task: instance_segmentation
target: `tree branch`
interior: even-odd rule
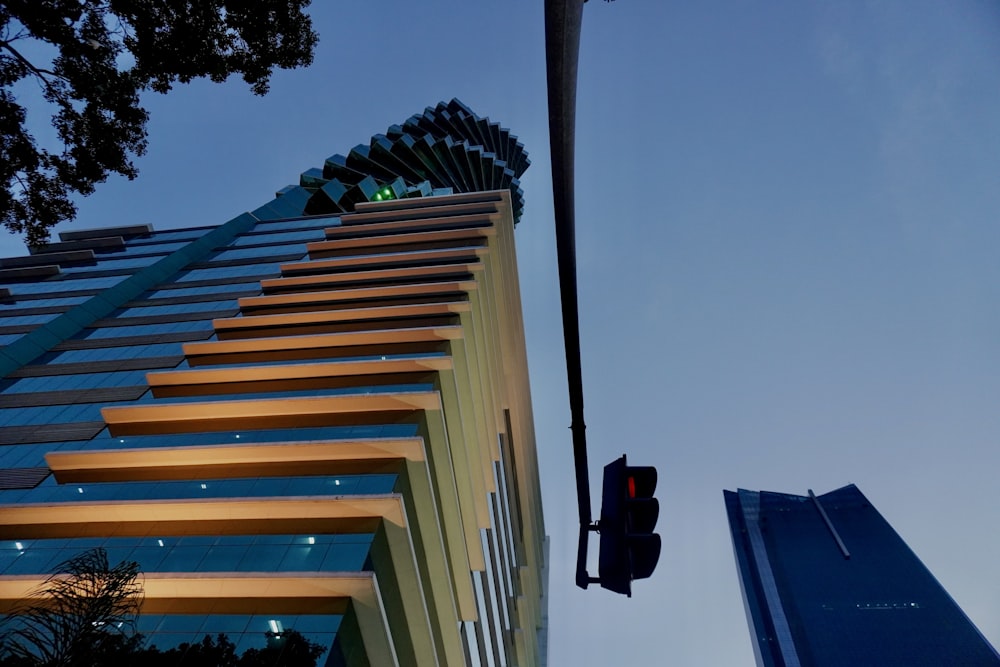
[[[47,77],[53,77],[65,81],[65,78],[50,70],[37,67],[25,57],[7,41],[0,41],[0,46],[10,52],[16,59],[27,67],[44,85],[51,93],[59,95],[59,91],[55,90],[52,84]]]
[[[19,173],[15,172],[12,176],[17,182],[21,189],[22,194],[28,192],[28,186],[24,182]]]

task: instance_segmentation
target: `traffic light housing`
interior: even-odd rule
[[[656,567],[661,549],[661,536],[653,532],[659,515],[659,503],[653,496],[657,479],[656,467],[647,466],[628,466],[626,456],[623,456],[604,467],[602,506],[598,527],[600,534],[599,565],[599,580],[601,587],[631,597],[631,581],[649,577]]]

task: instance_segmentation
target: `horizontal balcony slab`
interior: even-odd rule
[[[476,289],[477,285],[474,280],[455,281],[450,280],[400,285],[383,285],[370,287],[350,288],[250,297],[239,299],[239,306],[245,316],[256,310],[291,309],[307,310],[313,307],[321,307],[342,302],[362,302],[376,300],[386,300],[413,297],[428,297],[427,301],[443,301],[452,299],[433,298],[442,296],[451,297],[464,294]]]
[[[307,248],[310,258],[317,259],[390,252],[407,252],[413,250],[425,250],[484,245],[487,239],[496,233],[492,227],[487,227],[464,228],[433,231],[407,232],[386,235],[360,236],[308,243]]]
[[[453,278],[462,279],[484,270],[484,264],[480,262],[465,262],[467,263],[446,264],[357,271],[346,273],[325,274],[305,276],[276,278],[261,281],[261,286],[266,295],[294,291],[309,291],[342,285],[357,286],[368,284],[398,284],[442,278]]]
[[[213,325],[219,338],[249,331],[271,329],[293,329],[297,327],[316,327],[342,324],[352,326],[354,331],[376,328],[368,324],[373,322],[404,321],[425,318],[454,316],[470,310],[469,302],[445,302],[398,306],[386,306],[366,308],[356,308],[328,311],[313,311],[275,315],[261,315],[213,320]]]
[[[374,439],[319,442],[290,442],[259,444],[238,444],[50,452],[46,454],[46,462],[59,483],[209,479],[321,475],[387,474],[399,472],[404,461],[425,461],[423,442],[420,438],[404,439]]]
[[[442,231],[454,229],[488,227],[493,226],[494,222],[489,214],[483,213],[446,216],[436,216],[430,215],[403,220],[394,219],[382,222],[367,222],[363,224],[351,224],[328,228],[324,231],[327,240],[332,240],[365,236],[385,235],[411,232]]]
[[[392,494],[379,496],[299,497],[283,497],[240,499],[203,499],[45,503],[0,506],[0,539],[35,539],[115,536],[119,537],[313,533],[372,533],[384,519],[402,527],[406,525],[401,497]]]
[[[147,381],[155,397],[164,397],[303,390],[310,389],[349,388],[361,385],[400,385],[433,382],[440,371],[453,369],[452,360],[448,357],[425,357],[427,358],[351,361],[255,366],[237,368],[193,369],[147,374]]]
[[[445,263],[453,263],[457,264],[477,262],[489,252],[488,248],[481,246],[402,252],[374,255],[363,255],[283,264],[280,268],[283,276],[311,275],[394,268],[415,267]]]
[[[462,326],[405,328],[290,336],[280,336],[205,342],[185,345],[183,349],[191,366],[321,358],[355,357],[360,356],[445,352],[450,341],[461,339],[464,334]]]
[[[176,433],[290,428],[301,427],[414,423],[420,420],[424,411],[440,411],[440,398],[437,392],[407,392],[402,393],[200,402],[104,407],[101,413],[113,436],[152,435]]]

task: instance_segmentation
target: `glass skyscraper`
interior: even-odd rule
[[[146,592],[138,629],[161,648],[224,632],[240,649],[263,645],[264,633],[293,629],[328,647],[326,665],[532,665],[545,663],[546,551],[513,233],[523,207],[518,178],[529,165],[524,148],[510,132],[454,100],[424,111],[343,155],[334,155],[262,207],[217,226],[156,230],[130,220],[109,228],[68,232],[28,256],[0,260],[0,604],[0,612],[31,591],[56,564],[91,547],[104,547],[111,561],[137,560]]]
[[[758,666],[767,667],[850,667],[877,665],[990,667],[1000,665],[1000,657],[963,612],[888,523],[853,484],[820,496],[748,491],[724,491],[726,505],[746,610]]]

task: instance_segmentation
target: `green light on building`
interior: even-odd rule
[[[373,197],[373,201],[377,201],[392,200],[396,198],[394,193],[391,187],[386,186],[380,189]]]

